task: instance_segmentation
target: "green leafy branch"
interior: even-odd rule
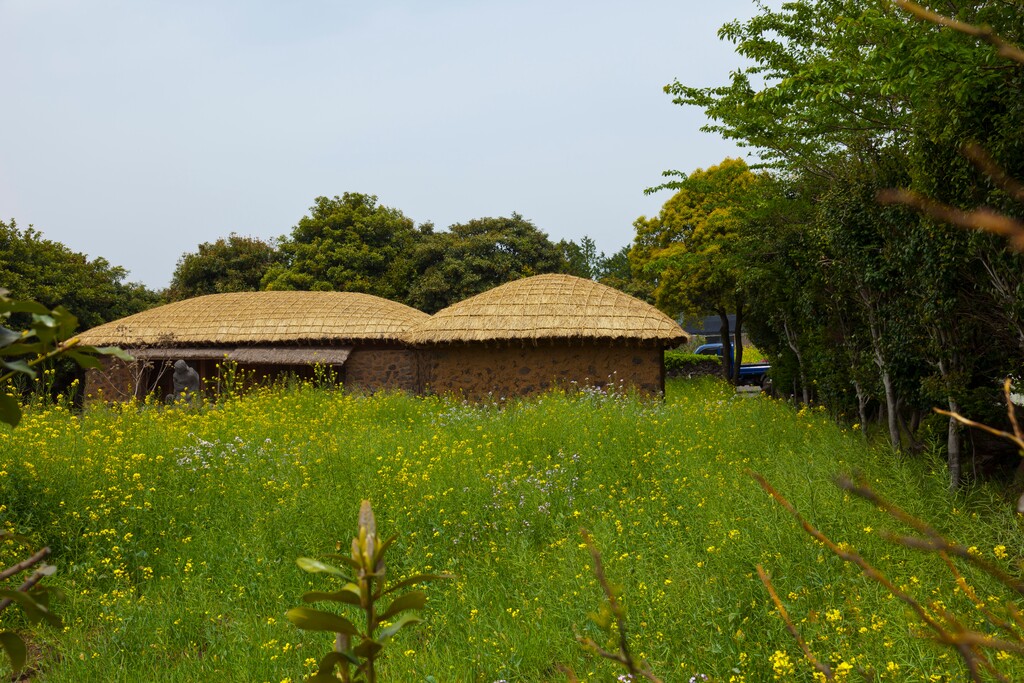
[[[56,567],[43,563],[52,551],[47,547],[36,552],[26,559],[0,571],[0,581],[4,581],[39,564],[39,566],[28,578],[15,589],[0,587],[0,613],[13,604],[18,604],[32,625],[44,621],[58,628],[62,627],[61,618],[50,611],[49,606],[51,592],[45,588],[35,588],[41,579],[56,572]],[[6,653],[15,674],[23,669],[27,660],[27,647],[21,636],[11,630],[0,630],[0,648]],[[22,538],[8,531],[0,531],[0,538],[23,542]]]
[[[869,503],[896,520],[911,527],[919,536],[882,533],[883,538],[909,548],[937,553],[953,576],[959,589],[970,598],[983,618],[1001,633],[1002,637],[969,628],[964,618],[945,607],[941,598],[927,603],[921,602],[847,544],[835,542],[801,515],[791,503],[758,473],[748,472],[768,495],[788,511],[807,533],[842,560],[857,566],[865,577],[877,583],[908,607],[910,612],[929,630],[934,641],[954,649],[964,662],[971,680],[980,683],[987,678],[1008,683],[1010,679],[998,670],[988,652],[1024,656],[1024,614],[1010,601],[1005,606],[1005,616],[998,615],[983,602],[951,561],[951,557],[957,557],[979,569],[1018,594],[1024,594],[1024,583],[982,558],[970,548],[945,538],[934,528],[881,497],[867,486],[844,477],[836,481],[839,487]],[[781,616],[809,662],[828,680],[833,680],[834,673],[815,657],[799,634],[785,610],[763,568],[758,565],[758,573],[769,592]]]
[[[8,392],[11,380],[20,374],[34,379],[37,375],[35,367],[59,357],[69,358],[84,368],[100,368],[101,364],[97,357],[103,355],[114,356],[126,361],[132,361],[132,357],[117,347],[97,347],[81,344],[78,338],[72,337],[78,325],[78,319],[61,305],[52,310],[34,301],[14,300],[7,296],[8,291],[0,288],[0,319],[4,324],[0,324],[0,420],[14,427],[20,422],[21,410],[19,398],[14,391]],[[20,332],[9,328],[6,324],[14,314],[26,314],[32,317],[28,327]]]
[[[619,598],[619,592],[611,585],[605,573],[601,556],[591,534],[585,528],[580,531],[594,564],[594,573],[606,597],[598,612],[589,615],[593,622],[610,637],[614,637],[617,631],[617,650],[613,651],[603,648],[592,639],[578,634],[575,639],[587,650],[616,663],[626,669],[629,681],[639,681],[641,676],[652,683],[661,683],[661,679],[655,675],[646,661],[636,662],[629,649],[625,613],[625,608]],[[577,682],[578,678],[572,670],[565,667],[560,667],[571,683]]]
[[[344,584],[340,590],[333,592],[314,591],[305,593],[302,598],[304,602],[334,602],[354,606],[362,612],[362,628],[340,614],[306,607],[294,607],[285,616],[298,627],[307,630],[335,632],[335,648],[320,660],[317,672],[306,679],[308,683],[336,682],[335,667],[339,670],[343,683],[377,683],[376,663],[381,657],[386,645],[401,629],[422,622],[418,617],[402,613],[423,608],[427,597],[423,591],[415,590],[393,597],[386,608],[379,609],[380,601],[405,588],[432,580],[453,578],[449,575],[421,574],[412,576],[389,585],[386,579],[385,554],[397,538],[395,534],[382,542],[378,541],[376,523],[370,502],[365,499],[360,506],[358,535],[352,539],[351,555],[333,554],[326,556],[346,564],[349,572],[315,559],[302,557],[297,560],[298,566],[309,573],[324,573],[342,580]]]

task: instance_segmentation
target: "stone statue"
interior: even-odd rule
[[[173,393],[167,396],[167,402],[172,402],[183,397],[187,400],[190,400],[199,394],[201,382],[198,372],[187,364],[184,360],[180,359],[174,362],[173,383]]]

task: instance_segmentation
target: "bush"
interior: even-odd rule
[[[710,355],[695,354],[676,350],[667,350],[664,355],[665,370],[668,376],[677,376],[715,374],[720,373],[721,360],[718,356]]]

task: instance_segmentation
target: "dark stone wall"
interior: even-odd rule
[[[486,347],[477,344],[415,350],[396,348],[355,348],[340,371],[346,388],[371,392],[384,389],[420,393],[456,393],[473,400],[530,395],[558,387],[569,389],[586,386],[603,388],[612,385],[654,395],[662,394],[664,387],[662,350],[658,348],[600,345],[558,345]],[[86,394],[91,400],[124,401],[133,397],[135,375],[129,365],[115,359],[103,358],[104,370],[89,370],[86,375]],[[290,369],[302,376],[313,371],[308,367],[243,366],[239,370],[252,372],[256,378]],[[215,361],[188,361],[207,381],[216,380]],[[156,391],[160,397],[171,390],[169,371]],[[145,377],[148,386],[154,378]]]
[[[416,393],[420,390],[419,373],[419,359],[416,351],[406,349],[370,348],[354,349],[345,364],[337,370],[345,386],[354,390],[375,391],[383,389],[394,389]],[[103,369],[92,369],[86,372],[85,388],[87,400],[128,401],[134,396],[138,371],[132,371],[136,364],[128,364],[116,359],[102,358]],[[236,379],[241,387],[272,380],[287,372],[302,379],[314,379],[313,366],[301,365],[238,364]],[[153,361],[154,368],[141,374],[143,385],[148,389],[155,385],[156,394],[161,399],[172,390],[172,373],[168,370],[157,380],[156,374],[162,361]],[[217,391],[217,360],[188,360],[189,365],[198,371],[212,395]],[[173,350],[168,350],[168,359],[175,359]]]
[[[685,377],[690,378],[694,377],[715,376],[722,377],[722,371],[721,362],[716,360],[710,360],[699,362],[674,371],[668,371],[667,377]]]
[[[365,390],[370,392],[384,389],[402,390],[411,393],[418,393],[420,387],[419,376],[419,365],[416,351],[407,349],[357,349],[353,350],[344,366],[344,385],[349,388]]]
[[[99,360],[103,368],[91,368],[86,371],[84,389],[86,403],[98,400],[107,401],[130,401],[135,395],[135,388],[137,372],[135,363],[128,363],[119,359],[108,356],[101,356]]]
[[[663,351],[659,348],[595,345],[580,346],[554,345],[519,347],[491,347],[464,345],[424,349],[421,372],[424,390],[431,393],[456,393],[473,400],[531,395],[556,387],[571,388],[584,386],[605,387],[613,384],[655,396],[663,392]]]

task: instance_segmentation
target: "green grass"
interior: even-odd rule
[[[760,472],[834,540],[852,545],[925,603],[940,599],[976,626],[977,614],[940,561],[886,542],[877,531],[894,526],[881,513],[841,492],[831,483],[835,474],[858,469],[879,491],[1006,568],[1020,559],[1021,531],[1009,504],[985,487],[949,500],[940,461],[906,461],[873,449],[817,411],[800,411],[768,398],[738,399],[721,382],[671,382],[665,403],[623,397],[551,395],[498,408],[393,394],[360,397],[306,387],[282,391],[263,390],[210,408],[178,409],[150,406],[90,410],[80,417],[63,410],[32,410],[16,431],[0,426],[0,522],[54,548],[59,573],[46,582],[65,591],[56,607],[67,628],[28,631],[45,681],[299,681],[332,645],[329,635],[297,631],[283,616],[304,591],[329,584],[298,569],[294,558],[348,548],[361,498],[371,499],[382,534],[400,534],[389,556],[393,576],[446,570],[457,579],[429,584],[425,623],[400,634],[380,668],[385,681],[564,681],[554,666],[569,665],[582,679],[613,680],[620,671],[580,650],[573,632],[606,641],[588,617],[603,600],[578,528],[591,529],[612,580],[622,588],[633,647],[668,682],[704,673],[720,681],[767,681],[786,668],[781,652],[795,669],[782,679],[812,680],[812,673],[756,576],[755,565],[764,564],[802,634],[820,659],[866,669],[868,680],[963,680],[965,670],[954,653],[926,640],[902,604],[816,543],[747,476],[747,468]],[[984,600],[998,606],[1011,597],[986,577],[960,567]],[[1012,680],[1024,676],[1024,665],[1000,661]],[[0,564],[10,563],[18,553],[0,545]],[[992,557],[997,545],[1009,548],[1006,560]],[[9,609],[3,623],[21,627]]]

